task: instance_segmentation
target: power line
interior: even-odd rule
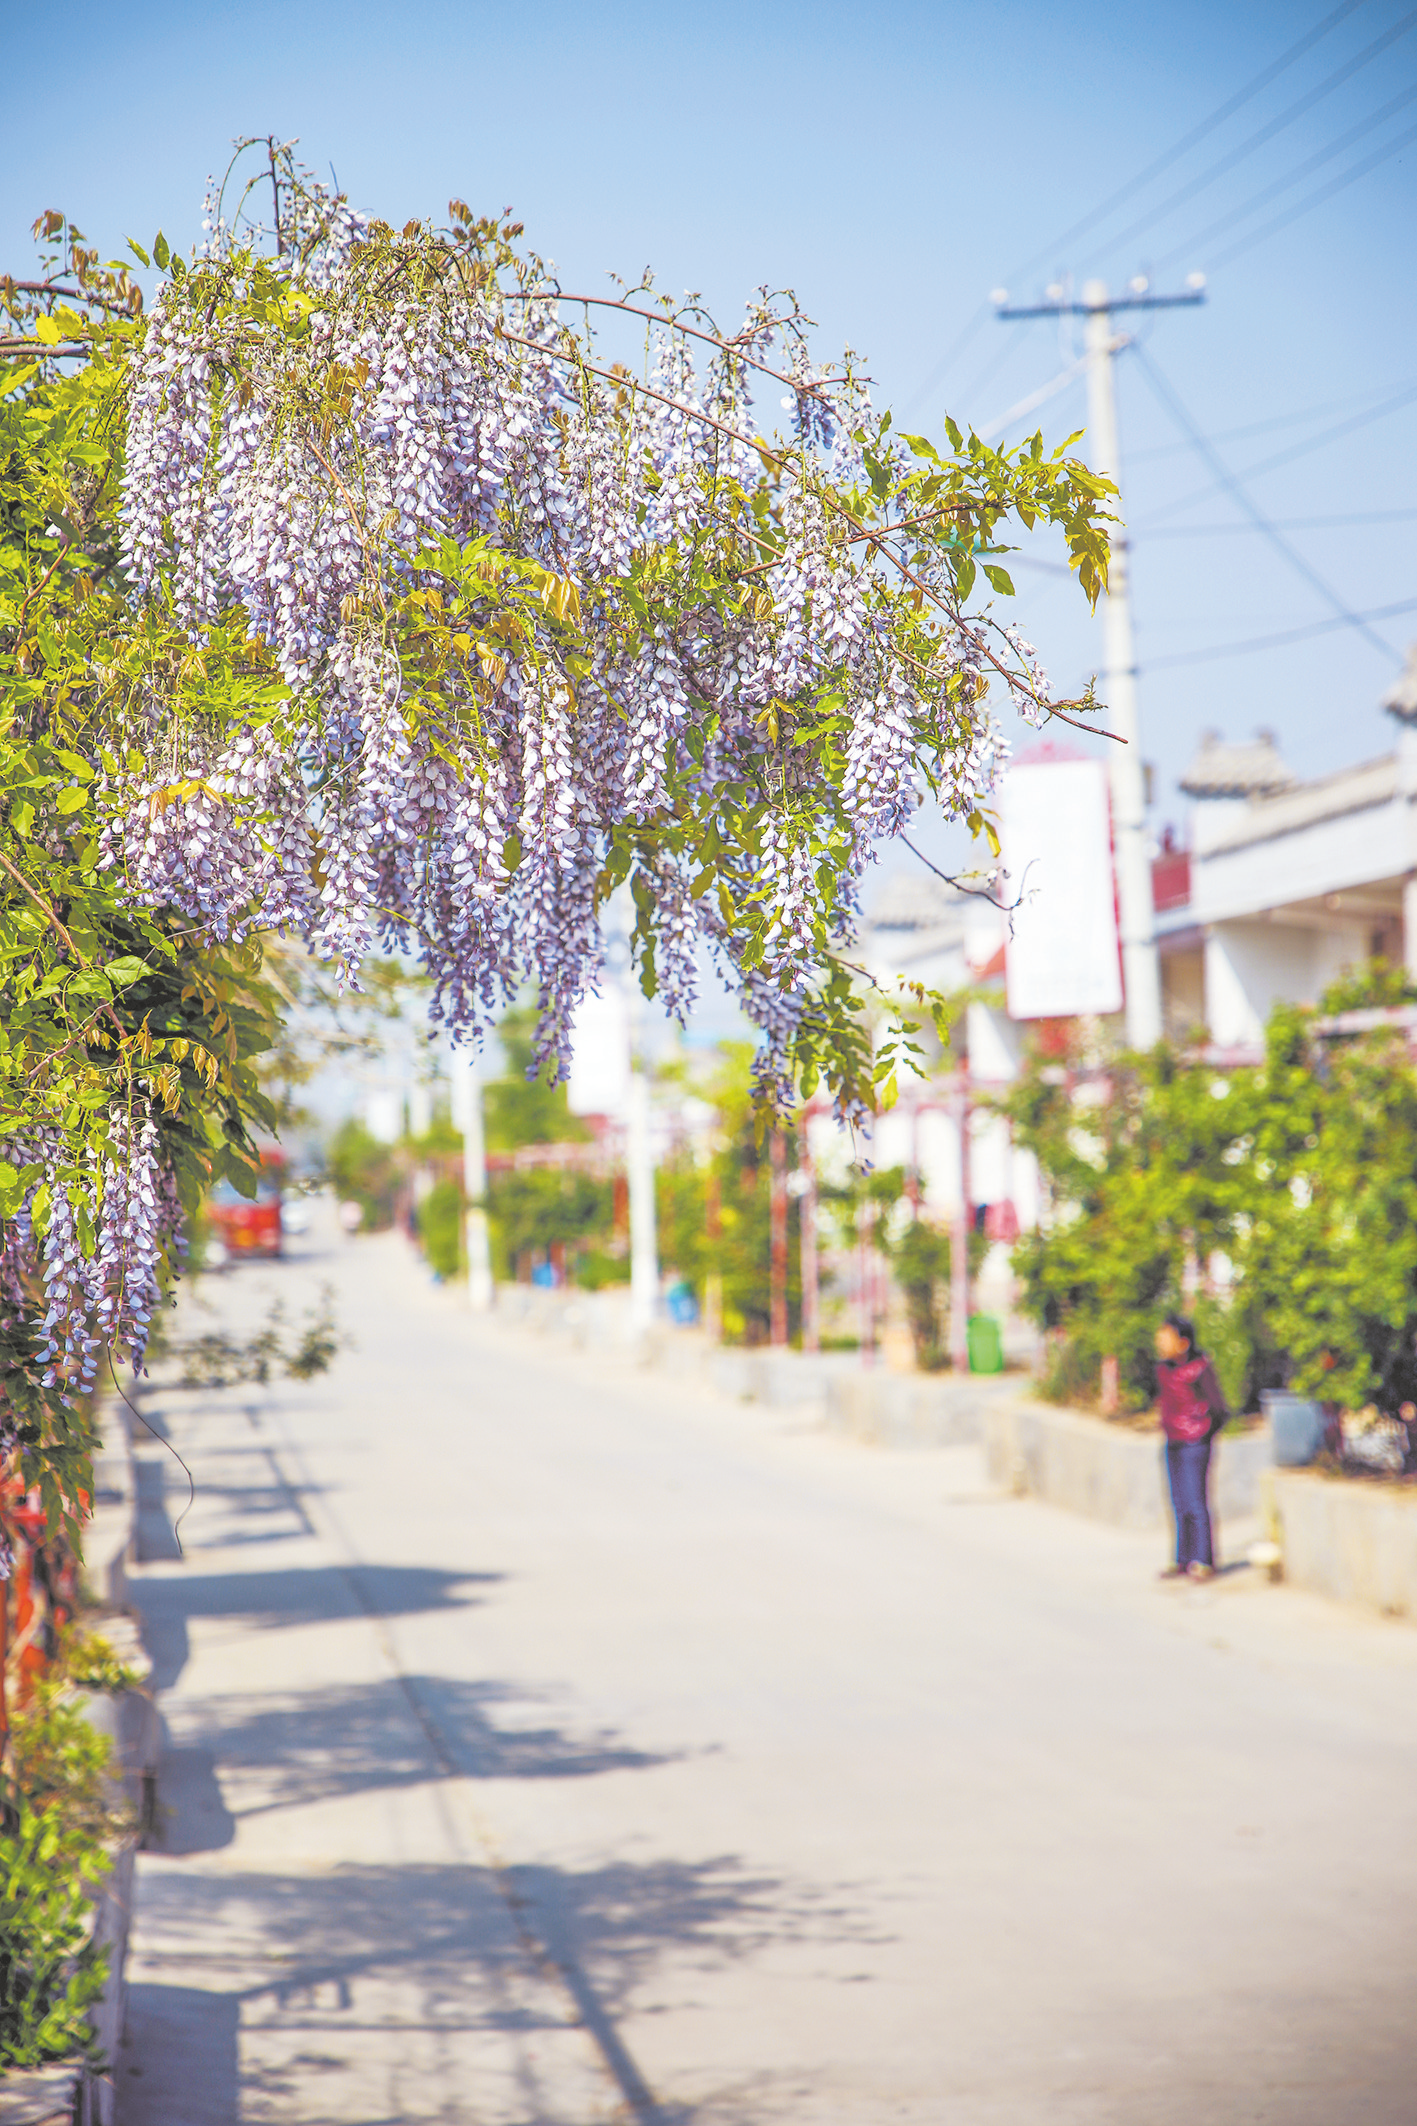
[[[1338,138],[1255,195],[1242,206],[1224,214],[1186,243],[1176,247],[1157,262],[1153,270],[1160,272],[1184,255],[1196,256],[1202,246],[1252,214],[1278,194],[1296,183],[1359,139],[1366,137],[1378,126],[1417,97],[1416,81],[1376,111],[1365,117]]]
[[[1417,509],[1404,508],[1271,521],[1278,530],[1306,530],[1339,528],[1379,523],[1404,522],[1417,519]],[[1256,528],[1253,524],[1230,523],[1193,526],[1129,527],[1130,536],[1134,539],[1252,534]]]
[[[906,402],[906,413],[911,412],[924,404],[977,333],[982,324],[992,315],[992,306],[987,302],[981,304],[945,355],[937,362],[926,380]]]
[[[1352,611],[1340,597],[1260,511],[1199,429],[1146,350],[1133,342],[1134,352],[1152,389],[1235,502],[1304,580],[1333,608],[1345,624],[1355,627],[1368,641],[1398,662],[1398,654],[1366,621]]]
[[[1213,261],[1213,270],[1217,270],[1366,174],[1417,138],[1417,127],[1414,127],[1319,189],[1257,231],[1239,240]]]
[[[1147,230],[1262,145],[1410,31],[1417,22],[1417,9],[1412,10],[1353,58],[1343,64],[1234,149],[1174,193],[1162,205],[1147,212],[1120,233],[1107,240],[1109,249],[1116,250]]]
[[[1121,204],[1129,200],[1252,99],[1366,1],[1341,0],[1339,5],[1129,182],[1035,256],[1017,268],[1011,279],[1020,279],[1087,232]],[[946,353],[935,364],[924,381],[906,402],[907,411],[923,406],[992,314],[992,306],[986,302],[975,312]]]
[[[1348,625],[1352,619],[1364,622],[1389,618],[1417,610],[1417,597],[1343,618],[1328,619],[1278,633],[1194,650],[1171,653],[1148,659],[1143,669],[1147,670],[1192,663],[1279,647]]]
[[[1016,402],[1005,412],[980,427],[976,431],[981,440],[989,441],[1006,430],[1015,420],[1031,412],[1055,396],[1080,376],[1087,366],[1088,357],[1085,355],[1069,365],[1047,382]]]
[[[1344,0],[1296,42],[1135,177],[1015,271],[1011,278],[1020,279],[1043,263],[1052,260],[1116,208],[1135,197],[1137,193],[1228,119],[1360,6],[1365,0]]]
[[[968,389],[960,394],[958,401],[961,407],[967,407],[1005,364],[1018,345],[1027,330],[1027,322],[1016,323],[1014,332],[1009,336],[1002,349],[993,356]]]
[[[1293,426],[1380,397],[1390,387],[1378,386],[1291,412],[1213,433],[1211,441],[1217,443],[1243,439],[1288,426]],[[1191,448],[1188,438],[1171,444],[1151,446],[1129,452],[1129,463],[1136,464],[1176,455]]]
[[[1317,449],[1338,438],[1387,415],[1417,398],[1417,382],[1405,387],[1378,406],[1358,414],[1241,471],[1237,479],[1252,480]],[[1162,505],[1157,515],[1170,515],[1184,509],[1214,493],[1219,481],[1213,481],[1176,501]]]

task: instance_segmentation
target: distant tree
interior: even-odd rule
[[[1283,1004],[1272,1013],[1261,1066],[1224,1069],[1163,1047],[1146,1056],[1112,1056],[1078,1099],[1064,1060],[1034,1056],[1006,1101],[1018,1142],[1038,1157],[1052,1208],[1013,1251],[1028,1308],[1041,1325],[1058,1333],[1051,1383],[1064,1398],[1094,1396],[1103,1356],[1117,1357],[1124,1402],[1142,1408],[1154,1393],[1152,1337],[1159,1314],[1202,1286],[1195,1313],[1232,1405],[1251,1408],[1263,1387],[1286,1382],[1301,1392],[1353,1406],[1375,1401],[1390,1410],[1417,1397],[1417,1065],[1404,1030],[1379,1027],[1340,1038],[1316,1033],[1315,1020],[1395,1004],[1412,994],[1405,976],[1380,962],[1341,977],[1314,1011]],[[1217,1293],[1206,1293],[1208,1265],[1221,1256],[1228,1268]]]
[[[497,1035],[506,1066],[502,1075],[484,1085],[483,1095],[486,1142],[489,1151],[511,1151],[530,1144],[587,1142],[591,1134],[584,1122],[570,1112],[566,1086],[544,1067],[538,1068],[535,1052],[536,1011],[532,1007],[516,1006],[505,1012],[497,1023]]]

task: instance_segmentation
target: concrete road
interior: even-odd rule
[[[1157,1585],[1155,1544],[988,1492],[973,1450],[873,1453],[788,1414],[716,1401],[694,1381],[562,1356],[461,1313],[392,1237],[346,1242],[322,1225],[292,1264],[233,1272],[217,1303],[249,1318],[272,1290],[293,1310],[329,1274],[356,1342],[329,1376],[303,1387],[152,1396],[147,1414],[191,1463],[198,1490],[176,1556],[171,1527],[187,1485],[153,1440],[141,1448],[148,1505],[137,1585],[168,1723],[163,1847],[141,1857],[128,2044],[116,2066],[123,2126],[459,2121],[478,2126],[788,2126],[1413,2126],[1417,2098],[1417,1631],[1351,1615],[1237,1571],[1204,1590]]]

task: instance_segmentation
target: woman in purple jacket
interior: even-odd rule
[[[1193,1326],[1185,1317],[1168,1315],[1156,1333],[1158,1396],[1162,1427],[1166,1437],[1166,1457],[1176,1528],[1176,1562],[1161,1577],[1210,1578],[1214,1568],[1211,1526],[1207,1499],[1208,1475],[1212,1441],[1229,1414],[1209,1358],[1196,1350]]]

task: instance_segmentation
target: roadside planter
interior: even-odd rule
[[[73,2126],[78,2101],[81,2070],[71,2064],[9,2073],[0,2084],[0,2126]]]
[[[135,1837],[123,1835],[110,1848],[112,1869],[90,1892],[92,1938],[108,1951],[108,1978],[90,2013],[98,2045],[109,2062],[109,2071],[97,2076],[79,2059],[31,2069],[0,2069],[0,2126],[114,2126],[115,2096],[112,2074],[122,2037],[127,1939],[133,1896]],[[108,1443],[94,1458],[94,1510],[85,1529],[83,1575],[95,1607],[82,1612],[84,1624],[102,1638],[118,1663],[144,1678],[150,1667],[135,1619],[120,1606],[127,1600],[126,1571],[133,1539],[136,1489],[127,1432],[117,1411],[109,1409]],[[125,1792],[140,1831],[152,1822],[161,1725],[154,1702],[146,1688],[72,1687],[70,1700],[93,1728],[113,1740],[112,1775]]]
[[[1112,1525],[1137,1530],[1165,1528],[1170,1512],[1161,1437],[1066,1408],[1021,1399],[1001,1402],[991,1410],[983,1434],[989,1479],[1003,1489],[1037,1498]],[[1211,1463],[1211,1503],[1218,1520],[1247,1518],[1260,1511],[1260,1477],[1270,1462],[1271,1444],[1267,1429],[1219,1437]]]
[[[113,2074],[121,2041],[124,2015],[124,1968],[133,1895],[135,1843],[127,1838],[113,1851],[112,1869],[93,1895],[92,1938],[109,1952],[108,1980],[91,2016],[98,2046],[108,2063],[108,2071],[96,2076],[82,2060],[69,2060],[38,2068],[0,2071],[0,2126],[115,2126],[115,2098]]]
[[[849,1362],[833,1371],[825,1383],[824,1415],[827,1426],[869,1444],[892,1447],[914,1447],[973,1444],[983,1439],[990,1413],[1017,1393],[1017,1376],[960,1374],[896,1374],[879,1367],[866,1369],[853,1354]]]
[[[1282,1553],[1284,1579],[1291,1585],[1365,1607],[1394,1618],[1417,1622],[1417,1485],[1364,1480],[1290,1468],[1274,1468],[1265,1475],[1264,1494],[1271,1532]]]

